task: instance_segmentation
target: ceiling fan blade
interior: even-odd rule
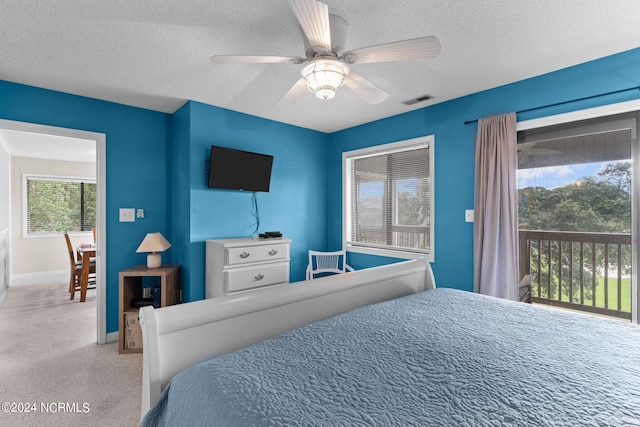
[[[268,63],[286,63],[301,64],[306,61],[304,58],[296,57],[268,56],[248,56],[226,55],[215,55],[211,57],[211,62],[222,64],[240,64],[261,63],[259,64]]]
[[[434,36],[427,36],[418,38],[394,42],[373,46],[358,49],[345,53],[343,57],[348,64],[361,63],[386,62],[402,61],[433,58],[438,56],[441,50],[441,46],[439,40]]]
[[[309,43],[312,48],[320,48],[327,53],[331,53],[331,47],[330,24],[328,9],[328,5],[315,0],[289,0],[290,5]]]
[[[305,84],[304,78],[300,78],[287,92],[278,102],[277,104],[283,106],[292,104],[296,102],[303,94],[307,92],[306,82]]]
[[[388,98],[389,94],[365,78],[351,70],[344,84],[370,104],[377,104],[382,102]]]

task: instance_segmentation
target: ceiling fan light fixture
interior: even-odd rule
[[[316,95],[320,99],[327,100],[333,98],[338,87],[343,84],[350,71],[349,67],[341,61],[331,58],[318,58],[313,60],[303,67],[301,72],[308,90]]]

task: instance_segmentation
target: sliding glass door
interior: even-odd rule
[[[639,152],[636,136],[638,113],[633,113],[574,122],[523,131],[518,133],[518,202],[520,275],[533,274],[536,278],[532,290],[533,303],[549,305],[627,320],[637,319],[637,243],[635,238],[638,226],[637,215],[638,191],[637,176]]]

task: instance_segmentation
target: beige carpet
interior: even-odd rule
[[[56,283],[13,286],[9,288],[6,300],[0,308],[0,402],[3,406],[0,415],[0,426],[139,426],[142,367],[141,354],[118,355],[117,343],[96,345],[96,307],[95,290],[89,290],[86,303],[79,303],[79,294],[74,301],[69,301],[68,284],[58,279]],[[24,411],[23,404],[28,404],[29,413],[5,412],[7,408],[3,402],[15,403],[12,409]]]

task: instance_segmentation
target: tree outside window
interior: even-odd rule
[[[27,235],[38,235],[55,234],[65,232],[79,232],[92,230],[96,225],[96,185],[95,181],[84,179],[32,176],[25,176],[26,198],[25,215]]]

